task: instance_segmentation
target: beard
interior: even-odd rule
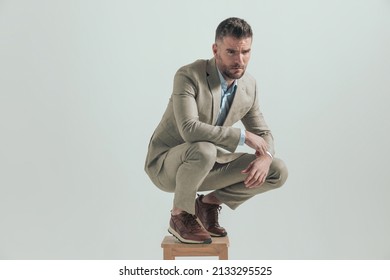
[[[227,65],[223,64],[221,57],[217,55],[217,65],[220,71],[223,75],[223,76],[233,80],[240,79],[244,74],[246,69],[246,65],[242,64],[244,65],[237,64],[239,63],[232,65]]]
[[[239,79],[244,75],[246,68],[245,66],[238,65],[230,66],[222,65],[221,73],[226,77],[227,77],[231,79]]]

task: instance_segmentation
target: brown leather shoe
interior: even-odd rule
[[[206,230],[208,231],[211,236],[216,237],[222,237],[227,235],[227,233],[225,229],[219,225],[218,220],[218,213],[221,209],[222,207],[218,205],[214,204],[209,204],[201,202],[204,196],[204,195],[199,195],[196,201],[195,207],[196,215],[199,219],[203,225]]]
[[[190,214],[186,212],[183,212],[178,215],[171,215],[170,224],[168,231],[174,236],[182,243],[199,244],[208,244],[212,242],[211,237],[207,231],[198,223],[195,216]]]

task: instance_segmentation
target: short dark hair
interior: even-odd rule
[[[226,36],[230,36],[234,37],[238,39],[252,37],[253,35],[251,27],[245,20],[239,18],[233,17],[226,19],[219,24],[216,30],[215,39],[215,41],[220,40]]]

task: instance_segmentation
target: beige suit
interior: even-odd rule
[[[153,182],[164,191],[175,192],[174,205],[185,210],[190,213],[194,213],[194,202],[196,191],[218,189],[217,197],[233,209],[247,199],[258,193],[281,186],[287,177],[287,171],[282,161],[277,159],[273,160],[266,182],[259,188],[254,191],[246,189],[242,182],[246,178],[241,172],[256,156],[242,153],[234,153],[238,145],[240,137],[240,129],[231,126],[241,120],[247,130],[263,137],[269,145],[269,151],[274,155],[273,137],[259,109],[256,82],[249,74],[245,74],[238,82],[235,96],[223,126],[215,126],[218,115],[221,101],[221,84],[214,59],[210,60],[199,60],[178,70],[174,79],[173,92],[165,112],[150,141],[145,166],[145,170]],[[241,190],[232,192],[227,189],[235,186]]]

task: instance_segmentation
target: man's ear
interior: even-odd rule
[[[215,42],[212,46],[213,55],[215,56],[217,53],[217,51],[218,47],[216,43]]]

